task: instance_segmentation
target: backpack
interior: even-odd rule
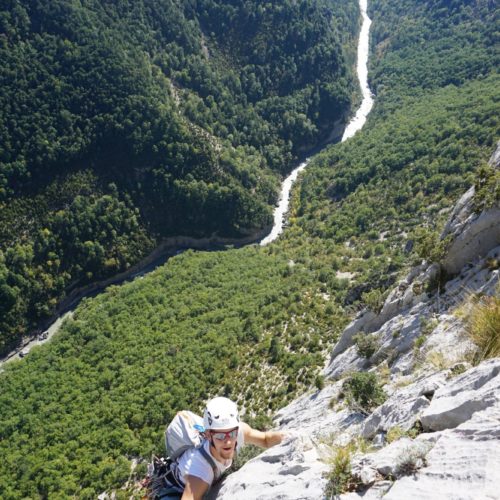
[[[172,472],[171,465],[187,450],[193,448],[197,448],[213,470],[214,478],[217,478],[218,470],[216,465],[213,459],[207,451],[202,447],[205,440],[203,421],[201,417],[190,411],[182,411],[177,413],[168,426],[165,431],[165,442],[167,458],[163,458],[153,457],[151,463],[148,468],[148,477],[145,485],[148,491],[147,497],[152,499],[171,498],[180,498],[182,495],[182,486],[177,480],[175,476]]]
[[[205,439],[203,434],[204,430],[203,419],[191,411],[182,411],[177,413],[166,429],[165,434],[165,445],[168,458],[173,461],[179,457],[188,449],[193,447],[197,449],[201,447]]]

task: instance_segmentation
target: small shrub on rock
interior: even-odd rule
[[[415,350],[419,350],[423,345],[425,343],[426,337],[422,335],[415,340],[414,345]]]
[[[418,470],[426,465],[426,456],[432,446],[431,444],[423,442],[417,444],[404,450],[403,451],[398,458],[395,471],[397,477],[413,474]]]
[[[357,349],[358,354],[368,359],[379,349],[380,345],[376,335],[371,334],[359,333],[354,335],[353,339]]]
[[[458,362],[451,366],[450,369],[447,379],[449,379],[460,375],[469,369],[472,366],[467,362]]]
[[[327,498],[332,498],[349,490],[349,486],[352,480],[351,467],[351,454],[349,448],[338,447],[336,450],[332,460],[332,467],[327,477],[328,481],[325,492]]]
[[[331,468],[327,476],[328,481],[325,490],[325,497],[328,499],[335,499],[341,494],[350,491],[355,491],[359,486],[359,481],[352,475],[351,459],[353,455],[359,448],[359,443],[354,441],[345,446],[334,446],[332,457],[330,460]]]
[[[418,257],[432,263],[437,263],[441,262],[446,254],[447,247],[451,238],[448,237],[443,240],[440,239],[439,231],[433,229],[420,227],[415,230],[414,237],[415,243],[414,250]]]
[[[408,437],[412,439],[416,438],[423,431],[422,424],[418,420],[410,430],[404,430],[399,426],[395,426],[389,429],[386,435],[386,440],[388,444],[398,440],[403,437]]]
[[[426,358],[426,362],[437,370],[443,370],[445,369],[450,365],[447,359],[444,355],[442,351],[432,351],[427,354]]]
[[[388,430],[386,437],[387,443],[389,444],[395,441],[406,435],[402,428],[398,426],[394,426]]]
[[[256,446],[252,445],[248,445],[244,447],[243,446],[242,450],[235,455],[231,468],[232,472],[239,470],[245,463],[259,455],[262,451],[262,449]]]
[[[421,318],[420,325],[421,335],[423,336],[427,336],[431,334],[438,325],[438,321],[434,318],[434,319]]]
[[[373,289],[368,292],[364,292],[361,297],[363,301],[367,307],[369,309],[377,314],[379,314],[383,306],[385,298],[382,292],[378,289]]]
[[[379,382],[375,373],[367,372],[360,372],[352,375],[343,383],[343,394],[350,408],[363,414],[367,414],[385,401],[386,395]]]
[[[315,377],[315,385],[318,390],[322,390],[324,388],[325,384],[325,378],[323,375],[319,374]]]

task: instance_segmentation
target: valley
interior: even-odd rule
[[[84,299],[50,343],[34,348],[22,361],[8,363],[0,375],[0,452],[4,458],[0,468],[0,496],[7,498],[94,498],[105,490],[125,499],[134,494],[133,478],[142,478],[151,453],[162,453],[162,429],[178,409],[200,410],[207,397],[222,394],[237,400],[248,422],[260,428],[270,428],[274,414],[290,404],[293,413],[298,396],[325,389],[325,395],[338,387],[324,373],[325,364],[341,365],[329,357],[350,321],[362,311],[378,315],[394,287],[421,261],[440,264],[446,255],[446,244],[439,237],[455,203],[470,186],[477,186],[476,211],[489,210],[498,204],[498,173],[488,162],[499,138],[497,57],[492,47],[493,14],[488,2],[479,2],[473,10],[467,2],[418,2],[407,0],[398,5],[382,0],[372,0],[367,9],[372,20],[368,79],[376,101],[362,131],[344,142],[331,145],[311,159],[292,190],[286,227],[277,239],[265,246],[253,245],[216,252],[186,250],[142,278],[120,286],[111,286],[97,297]],[[18,255],[11,250],[8,259],[0,260],[0,276],[6,277],[5,263],[14,264],[28,276],[28,253]],[[240,157],[237,146],[231,155],[252,164],[249,181],[250,193],[258,176],[258,153]],[[104,213],[127,214],[131,204],[105,198]],[[346,59],[354,67],[350,30],[341,35]],[[345,14],[331,24],[360,15],[355,3],[344,2]],[[265,222],[271,221],[270,207],[278,197],[268,191]],[[134,225],[131,218],[128,223],[137,244],[142,225]],[[343,408],[331,418],[359,418]],[[434,290],[449,278],[442,274],[429,286]],[[268,171],[270,182],[276,187],[279,169]],[[387,343],[397,344],[397,335],[387,329]],[[137,463],[134,476],[128,483],[131,463]],[[231,14],[221,10],[219,14],[226,23]],[[72,213],[72,223],[79,224],[78,213]],[[263,33],[253,39],[258,47]],[[101,206],[89,205],[99,215]]]

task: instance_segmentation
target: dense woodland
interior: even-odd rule
[[[121,487],[129,477],[132,458],[148,459],[152,451],[162,452],[162,430],[176,411],[185,407],[199,411],[207,397],[222,393],[237,399],[246,413],[245,418],[259,426],[269,425],[269,416],[301,391],[323,385],[319,372],[333,342],[352,314],[364,307],[377,311],[389,287],[406,268],[424,258],[439,261],[437,235],[457,198],[473,183],[480,187],[477,208],[499,201],[499,176],[485,165],[499,137],[498,66],[491,38],[494,25],[492,2],[389,1],[374,0],[369,9],[373,22],[371,77],[377,103],[363,131],[345,143],[328,148],[311,162],[294,192],[289,226],[279,241],[265,248],[251,247],[220,252],[184,252],[147,277],[120,287],[113,287],[97,298],[85,300],[55,339],[31,352],[22,362],[9,363],[0,377],[0,497],[5,498],[94,498],[103,491]],[[117,215],[133,209],[133,198],[114,201],[111,193],[102,193]],[[145,237],[129,215],[129,244],[136,245]],[[84,206],[86,210],[100,210],[97,202]],[[117,498],[128,497],[126,491],[117,489]],[[144,461],[135,472],[140,477],[144,470]]]
[[[58,302],[69,290],[112,275],[141,260],[165,236],[178,234],[234,236],[247,235],[270,224],[280,178],[300,155],[330,134],[334,122],[348,114],[353,90],[350,66],[346,63],[357,27],[357,7],[346,0],[334,3],[308,0],[265,3],[250,0],[234,2],[203,0],[188,2],[157,0],[79,3],[66,0],[30,2],[7,0],[0,9],[0,263],[0,354],[20,341],[22,335],[53,313]]]

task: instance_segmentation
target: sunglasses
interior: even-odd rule
[[[236,428],[232,430],[227,432],[212,432],[211,430],[211,435],[216,439],[220,441],[226,441],[227,439],[234,440],[235,440],[238,434],[238,428]]]

